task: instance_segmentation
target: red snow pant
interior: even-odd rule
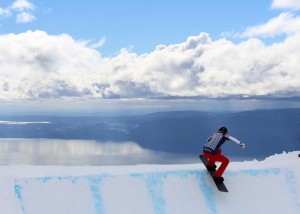
[[[218,154],[213,154],[205,152],[203,152],[203,155],[208,158],[208,166],[214,166],[215,162],[221,162],[221,163],[220,167],[219,167],[214,175],[217,177],[221,177],[229,163],[229,159],[226,157],[222,155],[222,151],[220,148],[217,153]]]

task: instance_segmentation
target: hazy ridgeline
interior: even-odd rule
[[[51,116],[0,116],[0,121],[13,121],[16,123],[0,123],[0,138],[37,138],[60,139],[80,139],[89,140],[120,142],[130,141],[138,144],[142,147],[157,151],[161,151],[173,153],[193,153],[198,154],[201,150],[203,145],[211,133],[217,130],[219,126],[223,125],[227,126],[229,130],[229,134],[245,142],[247,146],[246,149],[241,149],[233,143],[223,146],[224,151],[229,155],[244,156],[258,158],[267,156],[285,151],[291,151],[300,150],[300,109],[282,109],[278,110],[262,110],[233,113],[215,113],[191,111],[169,112],[162,112],[138,116],[108,117],[73,117]],[[21,124],[17,122],[50,122],[48,123],[26,123]]]

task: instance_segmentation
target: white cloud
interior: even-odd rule
[[[25,12],[20,12],[22,13],[17,14],[16,18],[16,22],[19,23],[27,23],[31,22],[37,18],[33,15],[29,13]]]
[[[277,17],[273,18],[266,23],[261,25],[250,27],[246,29],[243,33],[239,33],[235,36],[242,37],[255,37],[259,36],[264,37],[273,37],[284,34],[288,34],[288,35],[300,32],[300,17],[295,15],[291,13],[285,12],[286,13],[282,13]]]
[[[284,9],[290,12],[284,12],[277,16],[271,19],[265,23],[260,25],[248,27],[245,31],[240,33],[237,33],[233,36],[242,38],[249,37],[247,38],[256,37],[275,37],[283,35],[289,36],[300,32],[300,16],[296,15],[297,10],[300,9],[300,0],[273,0],[271,7],[273,9]]]
[[[300,1],[298,0],[273,0],[271,7],[277,9],[291,9],[295,10],[300,9]]]
[[[11,11],[9,9],[5,8],[0,8],[0,19],[1,17],[4,18],[11,16]]]
[[[14,10],[22,11],[27,10],[34,10],[35,8],[35,6],[30,2],[26,0],[16,0],[16,1],[12,3],[11,8]]]
[[[106,40],[106,37],[102,37],[99,41],[88,46],[91,48],[96,49],[101,47],[105,44]]]
[[[155,51],[140,56],[125,49],[121,50],[117,56],[108,58],[101,58],[100,54],[83,42],[75,41],[70,35],[50,35],[42,31],[30,31],[20,34],[0,35],[0,99],[26,99],[76,97],[101,98],[147,98],[173,96],[187,97],[194,96],[213,97],[250,96],[272,96],[277,97],[300,96],[300,70],[299,66],[300,56],[300,33],[295,33],[283,42],[267,46],[257,39],[249,39],[239,44],[235,44],[225,39],[214,41],[205,33],[190,37],[185,42],[178,44],[157,46]]]
[[[37,19],[36,18],[33,14],[32,12],[36,9],[35,5],[30,2],[26,0],[15,0],[11,5],[6,8],[0,8],[0,18],[6,18],[11,16],[15,16],[16,18],[16,22],[19,23],[28,23],[33,21]]]

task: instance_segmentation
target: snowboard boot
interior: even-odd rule
[[[210,172],[214,172],[216,169],[216,165],[215,164],[212,166],[207,165],[207,170]]]
[[[223,177],[218,177],[214,176],[213,178],[216,183],[221,183],[225,180],[224,179]]]

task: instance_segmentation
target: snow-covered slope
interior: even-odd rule
[[[51,167],[29,166],[14,166],[0,167],[0,214],[91,214],[95,213],[120,214],[153,214],[234,213],[300,213],[300,159],[297,152],[272,156],[263,161],[231,162],[224,176],[226,185],[230,193],[219,192],[202,164],[176,165],[148,165],[126,166],[94,167]]]

